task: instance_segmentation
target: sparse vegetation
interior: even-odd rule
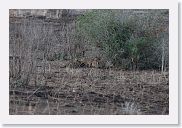
[[[169,78],[168,67],[169,69],[168,56],[169,53],[168,48],[168,10],[44,10],[45,14],[41,14],[41,10],[31,12],[31,10],[21,10],[19,14],[15,14],[17,10],[10,10],[10,31],[9,35],[10,39],[9,43],[10,49],[9,64],[9,89],[10,101],[9,114],[14,115],[23,115],[27,114],[40,115],[133,115],[165,115],[169,114]]]

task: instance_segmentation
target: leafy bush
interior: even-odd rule
[[[90,43],[95,45],[96,46],[101,48],[109,60],[110,59],[113,63],[115,65],[119,65],[124,49],[125,43],[130,37],[132,33],[133,29],[133,28],[132,24],[127,23],[122,23],[118,20],[114,19],[115,18],[114,16],[115,14],[113,10],[93,10],[95,11],[85,14],[87,15],[82,16],[77,19],[77,32],[79,36],[80,39],[80,35],[81,36],[86,39],[87,43]]]
[[[124,67],[128,67],[128,69],[145,69],[156,68],[158,69],[161,65],[160,61],[162,57],[160,56],[156,56],[153,54],[157,52],[158,55],[162,54],[162,50],[158,48],[159,39],[158,35],[164,32],[157,30],[161,26],[159,22],[163,22],[163,17],[159,17],[160,13],[156,16],[154,13],[150,13],[145,16],[130,16],[126,17],[121,15],[122,13],[121,11],[113,10],[93,10],[77,18],[76,25],[76,31],[77,35],[76,36],[78,40],[83,39],[84,43],[88,43],[93,45],[101,49],[108,60],[112,61],[115,67],[122,67],[123,65],[123,59],[128,59],[131,63],[127,66],[125,65]],[[157,62],[158,64],[154,63],[153,62]],[[159,50],[159,52],[156,51]],[[165,38],[167,37],[162,37]]]

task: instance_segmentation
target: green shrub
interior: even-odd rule
[[[93,10],[79,17],[76,22],[76,36],[79,41],[84,40],[83,42],[93,45],[100,48],[103,52],[107,58],[107,59],[111,61],[115,67],[119,67],[124,65],[124,68],[133,69],[158,69],[161,65],[161,60],[162,48],[158,47],[161,39],[159,39],[158,35],[164,32],[158,30],[164,21],[167,16],[160,16],[163,15],[161,12],[154,13],[154,11],[151,13],[147,13],[146,16],[141,15],[139,16],[131,16],[131,14],[126,17],[121,15],[121,11],[117,10]],[[123,60],[131,62],[125,65]],[[167,61],[166,57],[164,61]],[[165,38],[167,37],[162,37],[162,39]],[[162,26],[163,28],[166,26]]]

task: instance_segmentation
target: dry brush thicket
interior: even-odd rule
[[[35,16],[36,10],[20,10],[10,10],[9,31],[9,104],[9,114],[14,115],[87,115],[164,115],[169,114],[169,75],[167,70],[161,72],[161,70],[138,70],[124,69],[121,67],[116,67],[111,60],[106,57],[97,45],[101,44],[94,45],[87,41],[87,37],[78,39],[75,36],[76,29],[75,29],[77,17],[82,16],[86,12],[86,10],[74,12],[74,10],[44,10],[43,13],[39,9]],[[163,58],[164,67],[166,60]],[[24,14],[20,14],[23,12],[27,12]],[[77,42],[81,41],[81,45]]]

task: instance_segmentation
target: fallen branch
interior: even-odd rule
[[[35,90],[32,95],[31,95],[26,98],[28,99],[34,95],[41,87],[41,86]]]

